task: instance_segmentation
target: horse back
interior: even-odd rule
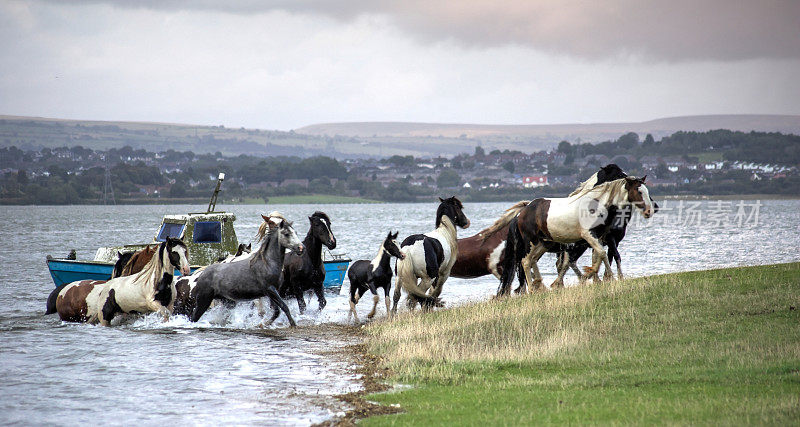
[[[473,236],[457,240],[458,248],[458,253],[457,258],[450,272],[450,276],[461,278],[474,278],[483,276],[489,274],[493,274],[492,269],[493,264],[498,266],[502,264],[502,251],[496,256],[496,260],[492,259],[494,251],[506,240],[508,232],[508,224],[486,238],[480,233]]]
[[[427,235],[418,234],[407,237],[401,244],[401,249],[406,248],[406,256],[412,260],[414,266],[414,270],[419,273],[425,271],[428,277],[437,277],[441,266],[445,265],[446,256],[450,255],[449,247],[446,251],[439,239]]]
[[[103,280],[82,280],[84,281],[74,282],[69,284],[59,293],[56,299],[56,309],[61,319],[65,321],[78,322],[83,322],[89,319],[93,313],[89,312],[90,306],[93,304],[92,297],[99,295],[101,287],[107,282]]]

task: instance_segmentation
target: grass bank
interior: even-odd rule
[[[394,322],[377,322],[365,328],[367,352],[380,358],[380,367],[390,369],[392,381],[414,386],[397,392],[370,395],[366,398],[385,404],[399,404],[406,412],[363,419],[365,425],[400,424],[439,424],[608,423],[797,424],[800,420],[800,263],[671,274],[598,285],[591,285],[438,311],[433,313],[401,316]]]

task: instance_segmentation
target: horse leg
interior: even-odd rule
[[[586,278],[583,273],[582,273],[578,267],[576,262],[574,261],[569,261],[569,266],[574,272],[578,278],[579,279],[579,283],[582,284],[585,282]]]
[[[558,254],[557,264],[556,262],[558,277],[550,286],[551,289],[563,288],[564,284],[563,279],[566,272],[569,267],[569,254],[565,251],[563,251]]]
[[[604,258],[607,262],[607,255],[602,245],[589,230],[582,230],[581,237],[593,248],[593,259],[592,266],[587,269],[587,273],[590,275],[595,275],[594,280],[596,281],[599,279],[595,276],[599,270],[600,265]]]
[[[287,317],[290,323],[291,327],[296,327],[297,325],[292,317],[288,307],[284,301],[283,301],[278,292],[273,286],[268,286],[267,293],[273,303],[277,304]]]
[[[522,261],[522,265],[525,269],[526,273],[526,280],[529,280],[530,286],[529,292],[543,290],[544,288],[542,277],[538,268],[538,261],[546,251],[546,249],[543,244],[538,244],[533,247]],[[531,272],[533,273],[533,277],[530,276]]]
[[[607,253],[607,256],[603,257],[603,261],[605,268],[603,279],[603,281],[613,280],[614,279],[608,254],[611,250],[610,249]]]
[[[358,295],[359,285],[354,279],[351,279],[349,300],[350,311],[348,312],[347,321],[349,322],[350,318],[353,317],[355,322],[359,322],[356,310],[356,305],[358,301]]]
[[[271,299],[269,299],[271,308],[272,308],[272,315],[268,324],[272,324],[277,318],[280,314],[280,310],[278,305]]]
[[[191,318],[192,322],[197,322],[208,309],[214,299],[214,293],[213,289],[205,287],[201,289],[197,289],[196,300],[196,305]]]
[[[429,295],[432,293],[427,291],[432,290],[432,288],[435,284],[438,277],[436,278],[424,278],[420,280],[420,288],[424,291]],[[412,299],[409,299],[409,301],[412,301],[412,305],[408,308],[413,309],[412,306],[415,306],[418,301],[423,312],[433,308],[431,307],[416,298]]]
[[[446,275],[440,276],[434,281],[433,290],[431,294],[431,296],[438,298],[440,295],[443,289],[443,285],[449,277],[449,274],[444,274]]]
[[[609,236],[607,239],[608,245],[608,255],[613,258],[615,263],[616,263],[618,275],[618,280],[623,280],[623,276],[621,266],[621,257],[619,253],[617,240],[613,237]]]
[[[367,314],[367,318],[372,319],[376,313],[376,310],[379,299],[376,288],[372,282],[368,282],[369,289],[373,295],[373,306],[370,312]]]
[[[358,323],[359,321],[356,309],[356,305],[359,301],[360,297],[358,290],[359,290],[356,285],[351,284],[351,289],[349,301],[350,308],[350,312],[348,314],[348,322],[351,316],[353,317],[355,322]]]
[[[314,292],[318,300],[319,310],[321,311],[325,307],[327,303],[326,298],[324,294],[324,288],[322,283],[320,283],[318,287],[314,289]]]
[[[292,285],[293,291],[294,294],[298,304],[299,312],[301,314],[303,314],[306,308],[306,304],[304,300],[304,293],[300,286],[298,285]]]
[[[387,316],[388,317],[390,313],[390,299],[389,295],[390,289],[390,283],[384,287],[385,293],[385,304],[386,308]]]
[[[400,282],[401,280],[400,276],[398,276],[395,282],[395,289],[393,297],[392,315],[395,315],[397,313],[397,309],[399,301],[401,297],[401,289],[402,287]]]

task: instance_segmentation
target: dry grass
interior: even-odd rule
[[[603,377],[603,368],[612,363],[643,371],[636,374],[656,377],[677,366],[682,366],[686,373],[697,373],[720,367],[735,369],[754,369],[764,364],[800,360],[800,328],[787,319],[799,317],[793,307],[800,307],[800,263],[776,266],[666,275],[597,285],[587,285],[530,295],[483,302],[427,314],[407,313],[390,320],[375,323],[366,328],[370,351],[383,357],[387,367],[393,370],[400,381],[429,381],[449,383],[471,380],[476,373],[504,364],[544,367],[581,366],[592,373],[581,377],[524,378],[519,381],[550,382],[591,382]]]

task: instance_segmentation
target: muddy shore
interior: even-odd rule
[[[401,408],[393,406],[386,406],[367,401],[364,397],[370,394],[386,391],[391,388],[385,381],[389,376],[389,370],[380,367],[380,358],[369,353],[364,342],[364,334],[361,326],[351,325],[328,324],[318,326],[320,334],[337,334],[340,341],[354,342],[343,347],[331,350],[322,354],[346,358],[351,361],[353,365],[351,373],[359,376],[363,387],[361,390],[333,396],[348,407],[344,415],[335,417],[313,426],[355,426],[358,420],[372,416],[390,414],[402,412]]]

